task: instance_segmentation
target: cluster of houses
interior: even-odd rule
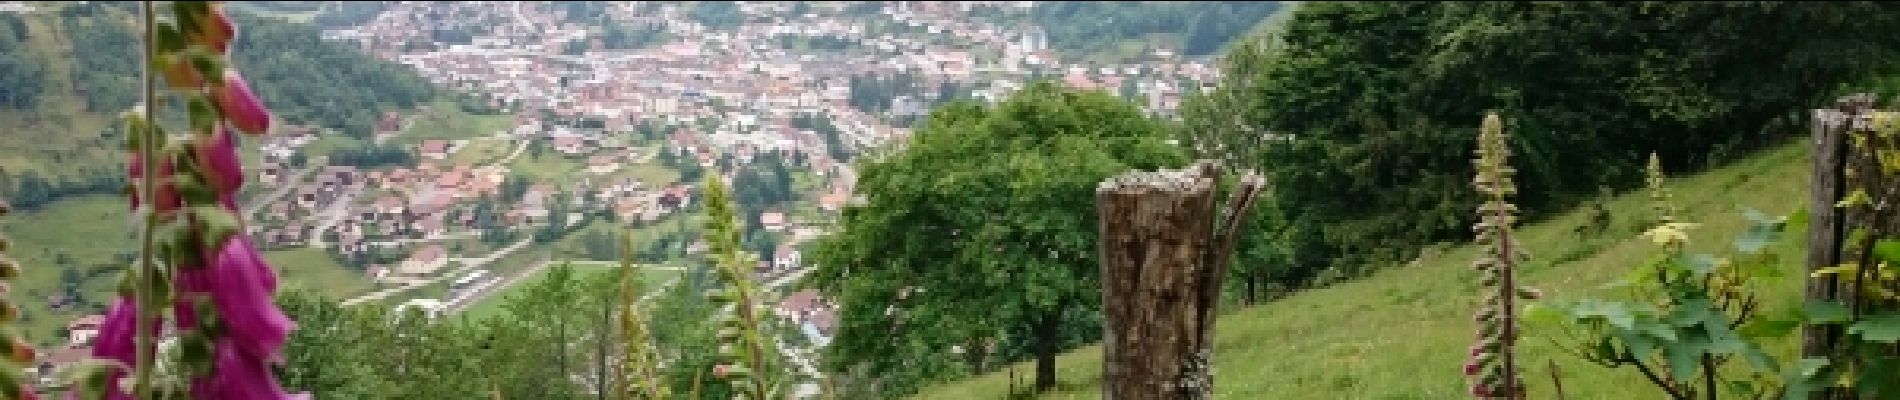
[[[824,347],[836,333],[838,306],[830,300],[823,298],[818,292],[807,289],[787,295],[777,305],[775,310],[780,316],[793,322],[811,341],[815,347]]]

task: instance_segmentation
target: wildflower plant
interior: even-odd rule
[[[0,357],[0,400],[27,399],[37,399],[35,388],[26,379],[23,373],[35,360],[35,351],[14,325],[20,317],[19,307],[6,299],[5,294],[10,293],[11,287],[10,282],[21,275],[22,266],[16,261],[6,256],[10,243],[5,234],[0,234],[0,342],[0,349],[6,350]],[[5,199],[0,199],[0,218],[4,218],[11,210]]]
[[[1511,178],[1515,170],[1508,165],[1509,152],[1501,120],[1496,114],[1488,114],[1483,121],[1478,140],[1475,186],[1485,199],[1479,209],[1480,221],[1474,228],[1478,240],[1486,249],[1473,266],[1481,273],[1481,286],[1484,293],[1480,308],[1474,318],[1479,325],[1477,342],[1468,350],[1470,358],[1464,368],[1465,374],[1475,379],[1470,388],[1473,397],[1489,399],[1525,399],[1523,382],[1514,352],[1517,332],[1514,301],[1518,298],[1536,298],[1536,291],[1519,285],[1515,281],[1515,266],[1524,250],[1513,246],[1512,227],[1516,220],[1516,207],[1507,199],[1517,192]]]
[[[160,19],[154,2],[142,3],[145,71],[143,101],[124,116],[130,150],[131,201],[141,244],[137,261],[121,282],[119,297],[110,307],[90,354],[95,360],[68,372],[76,397],[84,399],[281,399],[297,397],[284,393],[270,369],[295,324],[271,301],[277,277],[243,233],[241,219],[236,213],[235,197],[244,177],[235,146],[237,134],[262,135],[271,125],[271,115],[229,59],[228,52],[237,32],[219,3],[197,1],[171,1],[169,18]],[[166,101],[182,101],[189,125],[180,131],[167,130],[156,113]]]
[[[741,248],[736,217],[724,186],[717,176],[710,176],[705,186],[708,221],[707,228],[717,279],[723,283],[713,289],[709,297],[716,306],[732,306],[732,313],[721,315],[717,334],[719,363],[715,366],[714,377],[729,383],[738,398],[756,400],[776,399],[783,396],[769,371],[772,354],[762,333],[758,294],[744,266],[750,265]]]
[[[1722,256],[1689,252],[1687,247],[1696,224],[1680,220],[1666,188],[1658,159],[1652,154],[1646,173],[1656,215],[1653,225],[1640,235],[1660,249],[1657,255],[1632,269],[1631,274],[1607,287],[1624,296],[1616,299],[1589,298],[1572,301],[1549,301],[1526,308],[1526,318],[1556,326],[1566,337],[1551,342],[1567,353],[1606,368],[1633,367],[1670,399],[1718,398],[1723,393],[1756,399],[1774,392],[1777,362],[1762,350],[1761,306],[1753,289],[1778,275],[1776,254],[1767,247],[1781,232],[1787,218],[1770,219],[1753,210],[1745,214],[1753,224],[1732,244],[1732,253]],[[1744,358],[1753,369],[1724,368],[1734,358]]]
[[[669,394],[664,384],[659,380],[656,368],[658,364],[657,353],[647,331],[636,294],[641,293],[633,261],[632,246],[632,235],[624,235],[621,258],[620,280],[621,290],[619,322],[626,355],[617,374],[623,377],[624,387],[620,390],[618,398],[630,400],[652,400],[669,398]]]

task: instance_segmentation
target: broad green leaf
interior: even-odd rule
[[[1533,302],[1524,306],[1523,312],[1520,315],[1520,319],[1525,322],[1533,324],[1545,324],[1554,325],[1562,323],[1564,318],[1564,311],[1561,305],[1542,302]]]
[[[1687,382],[1695,378],[1695,373],[1699,367],[1698,358],[1704,353],[1702,343],[1696,340],[1685,340],[1663,346],[1664,354],[1668,362],[1668,368],[1672,379],[1681,382]]]
[[[1697,277],[1705,276],[1714,270],[1719,261],[1716,257],[1706,254],[1685,254],[1677,259],[1677,265],[1691,272]]]
[[[1780,370],[1778,364],[1773,357],[1769,355],[1758,346],[1752,343],[1747,343],[1741,353],[1750,364],[1758,369],[1769,371]]]
[[[1851,312],[1847,307],[1839,303],[1827,301],[1809,302],[1804,309],[1804,315],[1808,323],[1819,324],[1828,324],[1845,322],[1849,320]]]
[[[1630,331],[1619,331],[1616,336],[1625,344],[1633,357],[1640,359],[1646,357],[1656,349],[1657,341],[1650,336],[1642,333]],[[1673,332],[1670,333],[1673,338]]]
[[[1706,324],[1711,321],[1723,322],[1719,311],[1715,310],[1714,306],[1708,299],[1702,298],[1685,299],[1673,309],[1670,318],[1671,323],[1677,326],[1684,327]]]
[[[1798,319],[1783,319],[1764,316],[1762,318],[1756,319],[1743,324],[1738,331],[1742,336],[1755,339],[1784,337],[1793,332],[1802,325]]]
[[[1900,340],[1900,314],[1890,313],[1868,315],[1848,328],[1848,333],[1858,335],[1863,340],[1885,343],[1894,343]]]
[[[1882,356],[1863,357],[1865,363],[1856,376],[1856,387],[1863,398],[1872,398],[1884,400],[1900,398],[1900,358],[1881,355]]]

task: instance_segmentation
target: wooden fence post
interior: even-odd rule
[[[1222,213],[1215,200],[1221,168],[1210,161],[1202,161],[1187,169],[1128,173],[1105,180],[1098,189],[1098,201],[1104,322],[1103,399],[1210,399],[1212,387],[1211,354],[1215,309],[1241,222],[1263,185],[1260,176],[1248,173]]]
[[[1862,121],[1870,119],[1875,99],[1871,94],[1855,94],[1838,99],[1835,109],[1817,109],[1812,111],[1812,161],[1808,235],[1807,272],[1811,272],[1839,264],[1845,236],[1846,215],[1834,206],[1846,193],[1845,171],[1850,157],[1846,134],[1851,130],[1861,128]],[[1841,331],[1837,326],[1809,324],[1802,327],[1802,356],[1827,358]],[[1810,274],[1807,279],[1804,296],[1807,303],[1842,300],[1834,275],[1815,277]],[[1810,399],[1836,398],[1842,395],[1831,390],[1812,393]]]

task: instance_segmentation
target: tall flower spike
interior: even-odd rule
[[[722,181],[716,175],[708,177],[705,187],[708,221],[707,225],[716,275],[724,283],[723,287],[717,287],[709,297],[717,305],[732,306],[732,313],[721,317],[718,330],[720,364],[713,371],[715,376],[730,383],[740,398],[755,400],[778,398],[777,389],[766,374],[768,355],[759,324],[756,294],[747,275],[736,223],[737,219]]]
[[[1672,196],[1665,186],[1665,178],[1661,168],[1659,157],[1656,153],[1652,152],[1649,157],[1645,173],[1647,186],[1651,193],[1652,203],[1652,209],[1656,214],[1657,224],[1667,224],[1675,221],[1676,212],[1672,203]]]
[[[1486,116],[1481,127],[1477,150],[1475,186],[1484,199],[1477,210],[1480,221],[1474,227],[1476,241],[1487,248],[1473,264],[1481,272],[1482,302],[1473,320],[1478,324],[1477,341],[1469,350],[1469,359],[1462,371],[1473,379],[1469,392],[1475,397],[1483,399],[1524,399],[1524,385],[1514,358],[1514,345],[1516,338],[1514,300],[1518,298],[1536,298],[1536,290],[1518,286],[1515,282],[1514,266],[1522,249],[1515,249],[1511,229],[1515,222],[1516,207],[1507,200],[1516,192],[1512,179],[1515,170],[1508,163],[1509,150],[1500,117],[1493,113]]]
[[[0,235],[0,336],[5,339],[0,344],[5,351],[4,357],[0,357],[0,399],[37,399],[35,389],[21,372],[33,365],[36,357],[34,349],[13,326],[19,316],[17,306],[8,300],[13,280],[21,276],[21,265],[7,256],[10,241],[4,235]],[[0,199],[0,218],[5,217],[10,211],[10,207],[5,199]]]
[[[92,358],[111,361],[103,368],[87,368],[73,397],[117,399],[184,398],[239,400],[272,400],[309,398],[283,392],[269,365],[281,362],[281,348],[294,325],[271,300],[277,284],[275,274],[244,235],[233,197],[244,177],[229,128],[260,135],[269,127],[269,112],[234,69],[225,68],[220,59],[233,31],[217,5],[204,2],[173,2],[174,19],[193,40],[181,46],[166,46],[151,2],[144,5],[146,60],[172,60],[174,64],[146,63],[144,105],[157,104],[159,93],[154,90],[160,69],[177,68],[180,57],[191,59],[175,76],[223,77],[206,90],[183,90],[185,96],[210,96],[212,106],[200,106],[202,97],[192,97],[193,137],[181,143],[160,144],[164,137],[158,121],[150,107],[128,119],[135,152],[130,171],[145,197],[155,197],[156,209],[171,212],[146,214],[138,267],[128,275],[131,289],[112,305],[92,347]],[[160,341],[174,344],[177,352],[155,352]],[[132,375],[129,395],[120,379]],[[205,56],[206,48],[220,52],[215,56]],[[141,196],[132,196],[135,209]]]
[[[621,258],[621,274],[620,323],[626,355],[617,374],[626,382],[616,398],[652,400],[670,398],[666,388],[658,379],[654,367],[658,362],[655,350],[648,336],[645,323],[639,311],[637,278],[632,255],[632,237],[630,232],[624,237]]]

